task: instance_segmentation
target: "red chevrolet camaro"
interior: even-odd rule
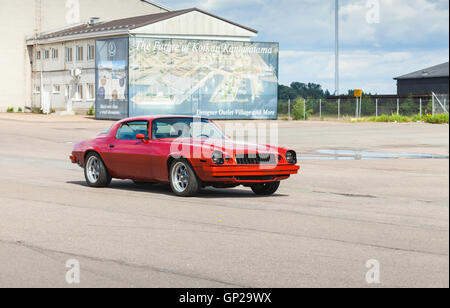
[[[114,124],[111,128],[91,139],[76,144],[70,159],[83,168],[87,184],[92,187],[107,187],[111,182],[112,178],[133,180],[136,184],[151,183],[169,183],[174,193],[182,197],[194,196],[204,187],[231,188],[243,185],[251,188],[257,195],[272,195],[278,190],[281,180],[285,180],[298,172],[297,157],[294,151],[279,147],[237,143],[230,140],[213,121],[203,118],[176,116],[164,117],[139,117],[122,120]]]

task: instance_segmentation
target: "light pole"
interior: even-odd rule
[[[338,96],[339,94],[339,0],[335,0],[335,95]]]

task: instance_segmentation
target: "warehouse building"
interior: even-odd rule
[[[31,107],[33,94],[31,82],[33,65],[36,65],[27,42],[27,37],[64,27],[68,27],[88,21],[93,16],[98,17],[102,20],[111,20],[147,14],[152,14],[171,11],[170,9],[158,3],[148,0],[98,0],[94,1],[86,0],[2,0],[0,12],[0,27],[4,30],[0,42],[1,57],[0,62],[2,69],[0,76],[0,112],[4,112],[9,107],[20,108]],[[56,54],[48,55],[50,59],[64,57],[64,52]],[[47,56],[44,52],[43,57]]]
[[[129,116],[147,114],[179,114],[208,116],[212,118],[276,118],[278,73],[278,43],[250,42],[258,34],[255,30],[195,8],[177,11],[168,11],[107,21],[97,18],[90,18],[88,22],[49,31],[29,36],[26,41],[28,54],[31,60],[30,106],[41,108],[45,112],[52,110],[62,113],[83,113],[95,105],[97,119],[119,119]]]
[[[431,93],[449,95],[449,62],[447,62],[442,64],[427,68],[418,71],[394,78],[397,82],[397,95],[409,95],[411,94],[416,95],[432,94]]]

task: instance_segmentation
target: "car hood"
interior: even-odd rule
[[[215,139],[193,138],[181,138],[173,140],[169,142],[174,142],[180,144],[186,145],[190,145],[194,147],[198,147],[202,148],[203,152],[208,148],[211,152],[216,151],[221,151],[227,154],[232,154],[257,153],[278,153],[285,149],[275,146],[268,145],[249,143],[241,142],[237,142],[230,139]]]

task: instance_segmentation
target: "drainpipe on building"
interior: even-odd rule
[[[33,83],[32,87],[35,87],[32,90],[32,109],[35,108],[35,104],[36,102],[35,97],[33,94],[34,93],[38,94],[37,93],[36,88],[38,83],[37,82],[37,72],[38,70],[37,55],[39,47],[37,39],[37,32],[35,32],[35,42],[34,49],[32,57],[33,57]],[[39,94],[39,102],[41,102],[41,95],[42,89],[40,89]],[[42,59],[42,54],[39,60],[40,62]],[[39,80],[39,84],[41,83]]]
[[[41,52],[40,60],[41,64],[40,69],[40,107],[42,111],[43,109],[43,90],[44,92],[43,83],[43,55]]]
[[[36,87],[37,71],[37,46],[37,35],[35,32],[35,38],[33,47],[32,52],[32,76],[31,81],[32,79],[31,88],[31,109],[32,111],[35,106],[35,91]]]
[[[68,95],[66,103],[66,111],[61,113],[63,115],[74,115],[73,108],[73,97],[74,99],[76,92],[77,94],[77,87],[78,83],[77,81],[77,77],[75,77],[75,74],[70,73],[71,80],[70,81],[68,87],[69,87],[68,91]],[[69,70],[69,72],[75,72],[77,65],[77,58],[76,60],[77,52],[77,48],[75,44],[75,50],[73,50],[73,46],[71,47],[72,49],[72,69]],[[66,59],[64,64],[66,69],[68,68],[67,66]],[[64,49],[68,48],[67,45],[64,45]],[[70,43],[74,43],[76,41],[74,41]]]

